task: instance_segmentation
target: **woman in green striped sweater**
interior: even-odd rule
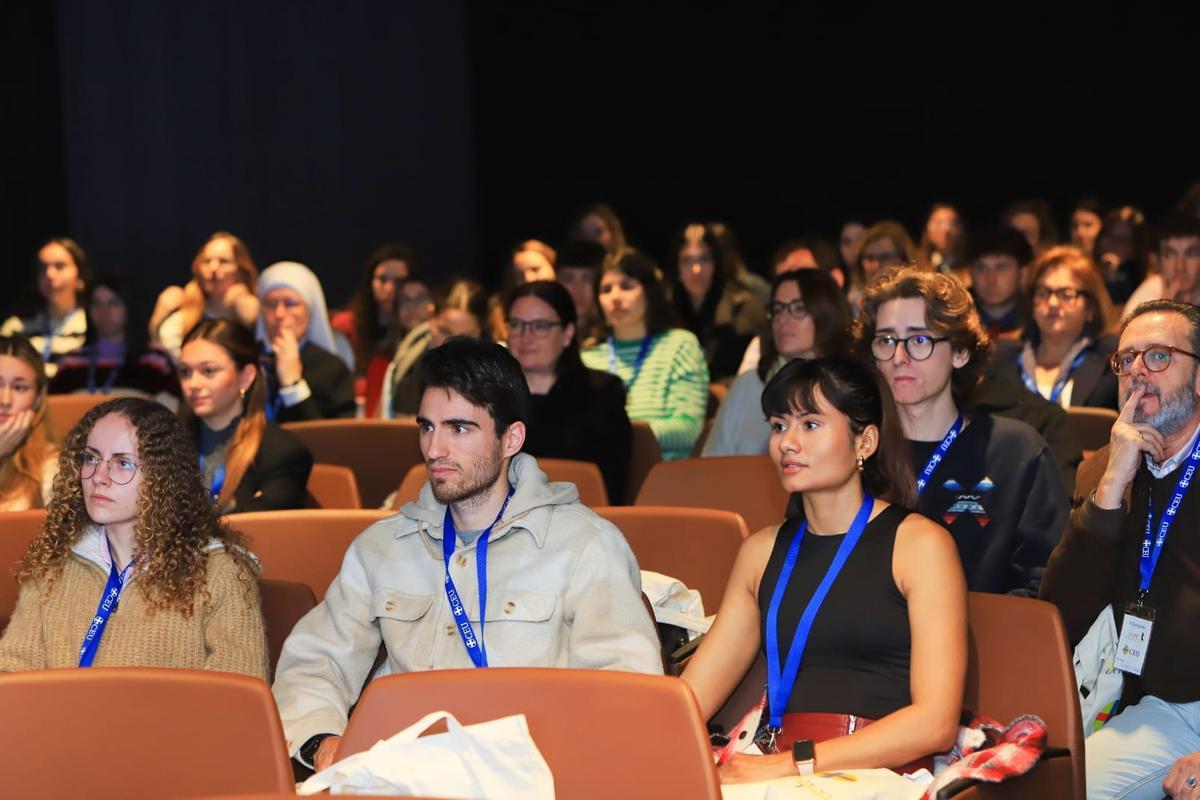
[[[647,421],[656,435],[665,460],[687,457],[703,426],[708,394],[709,373],[699,342],[691,332],[672,326],[673,316],[659,270],[649,258],[635,250],[626,250],[620,256],[608,261],[597,281],[596,295],[602,310],[608,332],[606,342],[582,352],[584,364],[590,368],[609,372],[621,378],[627,388],[626,407],[629,419]]]

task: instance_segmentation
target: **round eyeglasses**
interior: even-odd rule
[[[785,312],[793,320],[800,320],[809,315],[806,306],[802,300],[797,299],[786,303],[777,301],[770,304],[767,310],[767,315],[769,320],[774,321],[782,317]]]
[[[126,485],[133,479],[139,466],[130,456],[121,454],[115,455],[108,459],[104,459],[94,452],[84,451],[79,455],[80,465],[80,477],[84,480],[90,479],[95,475],[101,464],[106,464],[108,476],[111,482],[118,485]]]
[[[554,328],[563,326],[563,322],[559,320],[547,320],[543,319],[531,320],[525,320],[510,317],[507,322],[509,334],[523,335],[527,332],[538,338],[546,337]]]
[[[1116,375],[1122,377],[1129,375],[1132,371],[1139,355],[1147,370],[1153,372],[1160,372],[1165,370],[1170,366],[1173,355],[1177,353],[1196,359],[1200,359],[1200,355],[1168,345],[1152,345],[1146,348],[1139,350],[1131,348],[1113,353],[1109,358],[1110,366]]]
[[[899,345],[903,344],[909,358],[916,361],[922,361],[928,359],[932,354],[937,342],[949,341],[948,337],[938,337],[925,334],[918,334],[902,338],[887,334],[877,336],[871,341],[871,351],[874,358],[880,361],[888,361],[893,359]]]

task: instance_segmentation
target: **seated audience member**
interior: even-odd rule
[[[1112,210],[1106,215],[1095,245],[1095,261],[1100,268],[1113,302],[1117,304],[1126,304],[1135,288],[1143,279],[1148,258],[1147,230],[1142,212],[1130,205]]]
[[[419,326],[411,331],[401,343],[385,377],[383,394],[380,403],[381,415],[385,418],[414,417],[418,410],[422,391],[421,358],[427,350],[439,346],[451,337],[459,336],[491,340],[489,317],[489,296],[481,285],[472,280],[454,280],[440,291],[433,301],[434,315],[424,328]]]
[[[574,303],[576,320],[576,340],[580,347],[594,346],[603,336],[603,322],[597,311],[594,285],[603,268],[607,253],[600,244],[585,240],[570,240],[559,249],[556,267],[556,280],[566,288]]]
[[[580,504],[572,484],[550,484],[534,458],[521,452],[529,413],[529,393],[520,365],[501,345],[475,339],[453,339],[425,354],[419,416],[421,450],[430,476],[418,499],[356,537],[322,602],[296,625],[283,648],[274,688],[291,755],[321,770],[331,762],[350,710],[368,677],[432,669],[529,666],[610,669],[662,674],[658,639],[643,605],[637,563],[619,530]],[[382,640],[387,656],[372,673]]]
[[[36,284],[39,297],[29,315],[9,317],[0,327],[0,336],[24,335],[40,356],[47,376],[53,377],[57,369],[57,359],[83,345],[87,324],[83,301],[92,274],[86,255],[80,246],[70,238],[49,239],[38,251]]]
[[[540,280],[553,281],[556,276],[555,270],[557,254],[550,246],[540,241],[531,239],[523,242],[515,248],[512,255],[511,270],[509,285],[513,287]]]
[[[25,338],[20,336],[2,336],[0,340],[0,512],[44,508],[50,498],[58,457],[56,438],[49,425],[46,400],[47,381],[40,356]]]
[[[90,410],[67,436],[43,533],[32,542],[16,574],[22,586],[13,617],[0,642],[0,671],[100,666],[126,666],[201,669],[242,673],[267,678],[267,647],[255,576],[258,566],[237,535],[219,523],[196,466],[195,451],[174,413],[157,402],[128,396],[108,401]]]
[[[827,357],[788,363],[762,392],[761,411],[770,420],[770,450],[784,488],[802,500],[794,516],[756,532],[741,545],[716,621],[682,676],[695,693],[704,719],[721,707],[763,648],[768,659],[767,707],[762,711],[769,724],[767,756],[736,756],[720,769],[723,783],[794,776],[797,769],[899,768],[951,747],[956,734],[966,669],[966,586],[953,541],[945,529],[911,510],[917,496],[891,399],[875,374],[854,360]],[[791,744],[805,740],[815,744],[815,763],[797,764]],[[827,596],[817,588],[829,581]]]
[[[400,339],[407,331],[399,328],[396,304],[398,286],[415,274],[415,257],[412,249],[402,244],[387,244],[373,251],[367,259],[366,267],[348,307],[333,314],[329,320],[333,329],[348,339],[353,349],[356,379],[355,394],[366,401],[365,416],[374,416],[384,374]]]
[[[703,449],[703,456],[767,454],[770,429],[762,415],[760,401],[764,385],[791,359],[841,354],[847,341],[851,316],[844,294],[829,273],[814,269],[799,269],[777,275],[772,283],[773,295],[768,310],[770,329],[757,369],[740,375],[731,386],[717,413],[712,429]]]
[[[564,287],[552,281],[537,281],[516,287],[507,308],[508,348],[521,365],[532,397],[523,451],[537,458],[559,458],[595,463],[602,473],[611,504],[620,502],[624,497],[628,480],[632,433],[625,407],[625,391],[619,377],[585,367],[580,359],[573,301]]]
[[[688,457],[703,427],[707,404],[709,376],[703,353],[695,336],[689,331],[672,326],[672,311],[657,268],[649,258],[635,250],[628,250],[618,258],[607,260],[604,271],[598,278],[596,291],[609,333],[605,344],[582,351],[584,365],[597,370],[605,370],[621,379],[626,387],[626,409],[630,420],[645,420],[651,427],[666,460]]]
[[[1058,243],[1058,230],[1051,207],[1046,200],[1038,198],[1018,202],[1009,207],[1003,215],[1003,224],[1016,230],[1025,238],[1034,256],[1038,256],[1047,249]],[[1022,263],[1029,263],[1030,259]]]
[[[866,230],[868,226],[857,220],[849,220],[842,225],[839,235],[839,271],[843,274],[843,279],[838,285],[845,285],[844,276],[848,274],[853,264],[857,262],[858,256]]]
[[[1117,382],[1109,366],[1108,357],[1115,347],[1115,340],[1105,335],[1114,316],[1105,285],[1091,260],[1082,249],[1072,245],[1060,245],[1044,251],[1032,265],[1032,278],[1029,293],[1033,322],[1026,326],[1019,341],[1001,341],[988,373],[1023,383],[1028,390],[1064,407],[1091,406],[1116,409]]]
[[[1197,367],[1200,350],[1200,311],[1195,306],[1162,300],[1140,305],[1124,325],[1112,365],[1119,378],[1122,411],[1107,445],[1084,462],[1079,471],[1069,524],[1047,567],[1041,595],[1059,607],[1072,645],[1081,640],[1100,612],[1110,605],[1120,630],[1144,630],[1140,655],[1118,663],[1124,678],[1123,693],[1114,716],[1086,739],[1086,781],[1088,798],[1195,798],[1200,774],[1200,728],[1195,711],[1200,705],[1200,675],[1197,671],[1196,627],[1200,596],[1200,496],[1188,489],[1200,458],[1200,380]]]
[[[671,290],[674,309],[686,328],[697,337],[704,351],[712,381],[733,376],[747,345],[765,321],[765,305],[742,279],[745,272],[720,245],[711,225],[692,224],[687,226],[679,235],[671,251],[676,261]]]
[[[1180,216],[1164,221],[1155,232],[1157,254],[1158,272],[1146,278],[1130,296],[1125,306],[1124,317],[1129,317],[1141,303],[1162,299],[1183,303],[1200,304],[1200,218]]]
[[[1071,242],[1082,249],[1090,256],[1094,255],[1095,243],[1102,227],[1104,212],[1098,200],[1094,198],[1083,198],[1075,204],[1071,218]]]
[[[48,385],[51,394],[75,393],[104,394],[139,393],[166,403],[173,409],[178,406],[180,391],[174,365],[166,352],[148,347],[145,319],[138,314],[124,279],[115,273],[100,274],[89,286],[86,299],[87,331],[84,346],[61,357],[58,371]]]
[[[184,336],[202,319],[234,319],[251,328],[259,315],[259,305],[255,290],[257,271],[248,249],[241,239],[228,232],[218,232],[213,234],[197,254],[192,264],[192,279],[184,287],[170,286],[160,294],[151,316],[149,329],[152,344],[164,349],[177,359]]]
[[[832,246],[817,237],[803,236],[786,241],[775,250],[771,257],[772,275],[776,277],[786,272],[804,269],[813,269],[828,273],[842,291],[846,285],[846,274],[839,265],[837,253]],[[739,376],[758,369],[761,359],[761,337],[757,334],[746,347],[738,371]],[[770,291],[769,287],[767,301],[769,310]]]
[[[269,421],[288,422],[317,419],[348,418],[355,416],[354,376],[344,361],[337,354],[338,344],[328,319],[323,291],[318,279],[306,266],[293,262],[279,262],[266,269],[259,278],[257,287],[261,313],[257,326],[257,337],[267,355],[267,416]]]
[[[907,264],[915,264],[918,259],[917,249],[903,226],[898,222],[887,220],[877,223],[869,228],[863,236],[857,261],[854,265],[850,291],[848,295],[853,311],[857,314],[858,300],[866,286],[883,272]]]
[[[769,302],[770,290],[769,281],[756,273],[750,270],[743,256],[735,234],[729,226],[720,222],[711,222],[706,224],[723,255],[725,262],[734,265],[734,271],[740,283],[760,301],[764,307]]]
[[[606,252],[611,255],[620,255],[628,246],[622,223],[611,207],[602,203],[597,203],[584,208],[575,218],[568,230],[568,238],[579,239],[596,242],[605,248]]]
[[[1044,565],[1065,523],[1068,509],[1066,490],[1046,442],[1029,425],[976,410],[965,416],[991,346],[967,291],[951,276],[907,267],[884,276],[866,288],[856,326],[857,345],[873,359],[895,397],[904,434],[908,440],[919,492],[918,510],[931,519],[946,524],[958,546],[970,590],[1035,595]]]
[[[927,219],[918,252],[917,262],[924,268],[943,272],[950,272],[962,266],[960,249],[963,242],[963,232],[961,218],[955,206],[948,203],[936,203],[932,207]]]
[[[1014,228],[1004,226],[982,231],[970,239],[966,260],[972,284],[971,293],[981,319],[989,335],[993,339],[1020,331],[1024,324],[1021,296],[1029,265],[1033,259],[1033,251],[1023,235]]]
[[[306,487],[313,462],[311,453],[295,435],[278,427],[265,416],[266,382],[259,361],[259,351],[252,332],[236,321],[206,318],[196,325],[184,339],[179,369],[185,403],[180,410],[181,421],[197,445],[201,476],[220,512],[224,513],[303,508],[306,500]]]

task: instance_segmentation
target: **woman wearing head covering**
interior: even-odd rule
[[[339,346],[329,320],[323,292],[316,276],[304,265],[293,262],[278,262],[265,270],[258,280],[258,294],[261,310],[257,326],[257,336],[267,354],[265,369],[268,383],[267,416],[270,421],[285,422],[316,419],[353,417],[355,413],[354,378],[346,363],[336,354]]]

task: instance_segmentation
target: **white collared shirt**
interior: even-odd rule
[[[1188,443],[1166,460],[1160,465],[1156,465],[1149,454],[1145,455],[1146,464],[1152,476],[1156,479],[1160,479],[1174,472],[1189,455],[1196,442],[1197,438],[1200,434],[1200,425],[1198,425],[1189,439]]]

